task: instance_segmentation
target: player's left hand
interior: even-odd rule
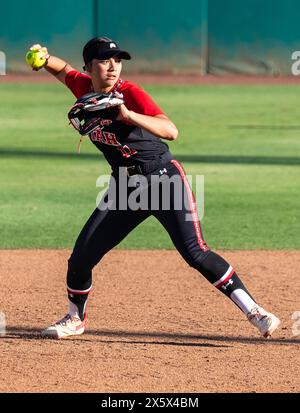
[[[130,112],[125,105],[126,104],[121,104],[119,107],[119,112],[117,117],[116,120],[122,121],[126,123],[130,123]],[[114,92],[115,97],[123,99],[123,95],[116,91],[117,92]]]

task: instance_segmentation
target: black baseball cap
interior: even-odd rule
[[[85,64],[89,63],[94,59],[105,60],[109,59],[114,56],[117,56],[122,59],[130,60],[131,58],[130,54],[126,51],[120,49],[116,42],[108,38],[104,37],[105,38],[93,38],[84,46],[83,51],[83,59]]]

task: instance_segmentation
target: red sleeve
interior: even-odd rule
[[[76,70],[70,70],[72,71],[68,72],[65,78],[65,82],[67,86],[75,96],[77,98],[78,98],[87,93],[91,92],[91,77]]]
[[[160,115],[161,114],[165,114],[163,111],[145,91],[137,85],[131,82],[125,81],[123,87],[119,91],[124,95],[125,104],[128,109],[141,114],[152,116]]]

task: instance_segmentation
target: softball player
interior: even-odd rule
[[[121,184],[118,173],[120,167],[124,168],[128,179],[136,177],[136,185],[129,190],[127,196],[139,186],[139,177],[145,177],[150,183],[150,177],[178,178],[182,185],[184,202],[181,209],[175,208],[176,189],[171,189],[169,195],[170,209],[163,209],[160,203],[158,208],[121,209],[118,201],[115,209],[97,207],[84,226],[76,242],[72,253],[68,261],[67,284],[68,301],[69,307],[66,316],[42,332],[43,337],[60,338],[82,334],[86,324],[86,306],[88,295],[92,287],[92,270],[105,254],[118,244],[138,225],[151,215],[155,216],[168,232],[176,248],[188,264],[197,270],[212,284],[234,302],[247,318],[258,330],[263,337],[268,338],[280,324],[279,318],[260,307],[250,294],[232,267],[220,256],[211,250],[204,241],[192,191],[187,181],[183,167],[173,156],[164,140],[176,140],[178,132],[176,126],[144,90],[134,83],[121,79],[122,61],[131,59],[130,54],[122,49],[111,39],[105,37],[91,39],[83,49],[84,68],[87,74],[81,73],[59,58],[49,55],[47,48],[35,44],[32,48],[43,52],[46,60],[44,68],[69,88],[77,99],[90,92],[105,93],[117,92],[123,96],[125,102],[119,108],[118,118],[114,121],[108,122],[89,134],[90,141],[102,152],[112,168],[112,175],[119,186]],[[186,220],[187,213],[192,216],[192,220]],[[163,179],[159,185],[164,189]],[[102,200],[107,200],[107,193]]]

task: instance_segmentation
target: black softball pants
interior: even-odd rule
[[[169,234],[175,247],[190,266],[196,269],[217,287],[223,285],[233,273],[232,268],[223,258],[211,251],[204,241],[193,194],[182,166],[177,160],[171,160],[161,169],[151,173],[158,180],[144,188],[140,184],[137,176],[135,186],[128,189],[128,199],[132,192],[138,190],[147,192],[148,202],[146,206],[135,210],[129,208],[120,210],[120,200],[118,196],[114,208],[101,209],[97,207],[83,228],[76,242],[74,249],[68,262],[67,285],[69,294],[87,294],[91,288],[92,282],[92,270],[101,260],[104,255],[117,245],[136,227],[151,215],[157,218]],[[106,193],[101,202],[107,202],[110,194]],[[170,177],[174,179],[175,184],[170,183]]]

